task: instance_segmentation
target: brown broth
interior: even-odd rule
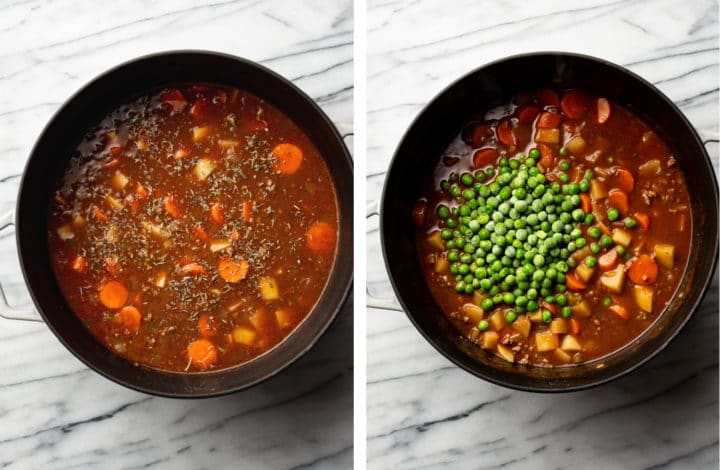
[[[275,107],[249,93],[229,87],[206,84],[189,84],[156,91],[118,108],[89,130],[71,159],[49,207],[49,242],[53,270],[68,304],[96,338],[113,351],[134,363],[170,371],[193,371],[230,367],[250,360],[281,342],[310,312],[326,284],[334,260],[338,221],[335,189],[323,158],[303,131]],[[280,143],[290,143],[303,154],[299,168],[278,167]],[[128,291],[121,305],[104,305],[102,287],[116,280]],[[193,362],[188,346],[199,339],[192,354],[203,356]],[[222,259],[231,268],[221,272]]]
[[[640,309],[634,297],[635,284],[626,276],[621,292],[611,292],[599,281],[604,271],[596,269],[586,288],[577,293],[576,301],[586,301],[590,308],[588,315],[575,314],[562,320],[569,332],[572,320],[579,331],[575,336],[582,346],[582,351],[537,350],[535,334],[548,332],[550,325],[538,320],[537,312],[518,312],[518,319],[532,319],[530,333],[526,338],[504,319],[488,329],[491,335],[497,334],[498,343],[511,352],[513,362],[545,366],[579,363],[601,357],[625,346],[653,324],[675,294],[687,265],[691,236],[690,202],[684,177],[669,148],[642,120],[617,104],[610,102],[611,116],[604,123],[599,122],[597,105],[598,97],[583,95],[587,109],[575,120],[567,116],[559,102],[549,103],[530,93],[523,93],[510,103],[489,111],[468,125],[453,141],[442,155],[423,199],[418,202],[415,215],[418,226],[417,246],[428,287],[441,308],[464,336],[482,346],[485,333],[478,330],[478,321],[497,311],[504,313],[515,308],[500,306],[482,316],[475,307],[489,294],[477,289],[472,295],[455,292],[457,276],[449,272],[448,251],[429,242],[446,223],[436,215],[440,204],[455,209],[464,201],[441,189],[441,183],[451,177],[491,167],[497,169],[500,157],[511,158],[519,152],[528,155],[531,150],[541,146],[535,140],[539,117],[519,119],[519,115],[529,107],[563,116],[559,142],[546,144],[543,154],[547,153],[553,162],[542,170],[550,182],[558,180],[560,161],[567,160],[572,166],[569,182],[579,182],[586,170],[592,170],[601,187],[608,191],[622,185],[617,171],[623,167],[634,177],[634,187],[629,193],[629,214],[646,213],[650,220],[649,228],[626,229],[632,234],[632,241],[619,261],[626,271],[636,256],[646,254],[655,259],[654,247],[657,243],[674,245],[674,263],[672,267],[659,266],[659,278],[648,286],[653,292],[651,312]],[[606,196],[592,199],[592,210],[609,232],[624,228],[621,221],[610,222],[605,215],[610,207]],[[577,136],[582,136],[586,144],[582,151],[561,156],[558,152]],[[605,298],[625,309],[629,316],[625,320],[602,303]],[[495,149],[497,157],[485,162],[475,161],[480,149]],[[514,144],[506,138],[505,145],[498,137],[498,127],[511,128]],[[595,240],[588,236],[588,225],[582,225],[583,236],[589,243]],[[587,253],[578,249],[578,265]],[[498,354],[497,345],[486,349]],[[557,312],[553,312],[553,319],[563,317]],[[496,176],[482,183],[488,185]],[[559,344],[565,335],[558,334]]]

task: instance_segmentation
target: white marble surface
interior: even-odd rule
[[[353,375],[352,370],[352,304],[350,300],[333,326],[310,353],[278,377],[248,391],[216,399],[185,401],[155,398],[124,389],[89,370],[64,349],[43,324],[0,320],[0,468],[16,469],[57,468],[216,468],[350,468],[352,464]],[[352,123],[353,79],[352,75],[353,25],[351,1],[146,1],[101,2],[91,1],[0,0],[0,212],[13,208],[19,175],[30,149],[48,118],[70,94],[105,69],[137,56],[162,50],[189,48],[217,50],[254,59],[289,78],[317,101],[335,122]],[[9,288],[12,304],[27,305],[30,301],[22,283],[12,235],[4,232],[0,238],[0,281]]]
[[[368,436],[367,448],[368,468],[590,469],[718,469],[718,286],[716,278],[707,297],[692,321],[668,349],[630,377],[593,390],[561,395],[539,395],[512,391],[481,381],[458,369],[440,355],[418,334],[403,313],[368,310]],[[450,82],[483,63],[511,54],[542,50],[565,50],[592,54],[622,64],[655,83],[679,105],[697,128],[718,130],[718,5],[716,1],[519,1],[369,0],[368,5],[368,202],[379,196],[388,162],[404,130],[423,105]],[[368,224],[368,288],[374,295],[391,296],[379,249],[376,217]],[[717,168],[718,141],[706,143]]]

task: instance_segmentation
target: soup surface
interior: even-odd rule
[[[574,90],[561,93],[546,89],[517,95],[511,103],[490,110],[467,125],[443,154],[424,197],[418,201],[413,216],[419,229],[417,243],[427,284],[438,304],[464,336],[507,361],[544,366],[575,364],[600,357],[627,345],[654,322],[676,292],[687,263],[691,233],[690,203],[684,177],[668,147],[641,119],[609,100]]]
[[[312,309],[327,281],[335,255],[338,223],[335,191],[325,162],[307,136],[279,110],[247,92],[228,87],[205,84],[190,84],[157,91],[120,107],[87,132],[70,161],[49,207],[49,243],[53,270],[70,307],[94,335],[112,351],[138,364],[170,371],[199,371],[233,366],[256,357],[283,340]]]

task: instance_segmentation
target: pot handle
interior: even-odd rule
[[[33,309],[29,310],[22,310],[13,308],[8,304],[4,289],[0,282],[0,317],[7,319],[14,320],[39,321],[44,321],[37,311]],[[10,211],[0,216],[0,230],[15,224],[14,223],[14,211]]]
[[[369,308],[397,311],[402,312],[403,310],[396,299],[392,298],[388,299],[379,298],[372,295],[366,286],[366,304]],[[366,218],[369,218],[373,216],[379,216],[379,199],[368,204],[366,211]]]

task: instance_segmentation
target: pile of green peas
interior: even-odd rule
[[[501,157],[497,171],[492,167],[472,173],[452,174],[449,179],[441,182],[441,189],[447,192],[460,203],[457,207],[438,206],[437,211],[451,272],[456,278],[455,288],[458,293],[471,294],[478,290],[487,294],[480,306],[486,312],[505,304],[513,309],[507,312],[513,317],[517,314],[538,310],[541,299],[550,304],[556,303],[562,315],[567,318],[571,314],[566,294],[565,274],[577,265],[572,252],[588,245],[581,227],[594,225],[595,215],[582,211],[580,193],[588,192],[593,175],[591,170],[586,171],[579,183],[569,181],[570,162],[566,159],[559,162],[558,182],[550,182],[536,165],[540,155],[538,149],[532,149],[527,158],[522,153],[513,158]],[[613,246],[613,240],[595,227],[588,227],[587,232],[591,240],[589,248],[594,255]],[[595,267],[598,259],[589,255],[584,261],[589,267]],[[609,220],[618,220],[619,214],[612,208],[608,213]],[[636,221],[627,218],[624,223],[629,227]],[[551,320],[551,313],[543,310],[542,314]]]

